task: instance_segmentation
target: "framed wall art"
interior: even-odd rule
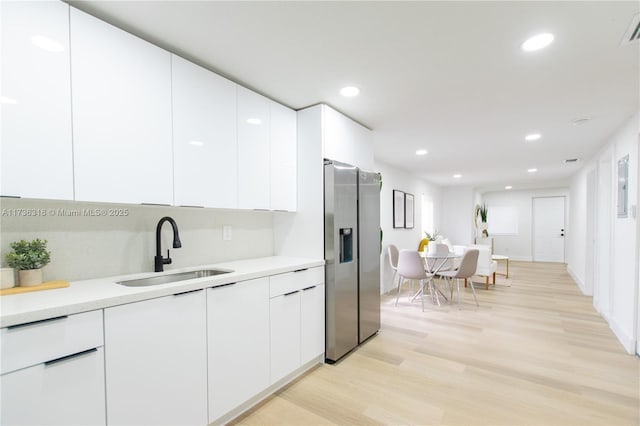
[[[393,190],[393,228],[404,228],[405,224],[405,192],[397,190]]]
[[[404,227],[408,229],[414,229],[414,194],[405,193],[405,207],[404,205],[405,214]]]

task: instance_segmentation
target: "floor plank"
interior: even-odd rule
[[[476,286],[480,307],[475,306],[470,288],[464,289],[461,310],[455,305],[435,306],[425,300],[426,310],[422,312],[419,300],[410,303],[405,292],[395,308],[395,291],[383,296],[381,306],[382,324],[380,333],[336,365],[322,365],[303,376],[233,422],[238,425],[356,425],[395,424],[432,425],[640,425],[640,359],[626,354],[607,324],[593,308],[591,298],[582,295],[562,264],[517,262],[511,261],[509,279],[498,275],[496,285],[485,291],[483,283]]]

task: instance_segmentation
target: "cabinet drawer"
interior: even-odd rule
[[[324,267],[316,267],[287,273],[270,276],[270,297],[274,297],[294,291],[300,290],[307,287],[324,283]]]
[[[103,329],[102,310],[88,312],[8,327],[0,330],[2,360],[1,364],[0,373],[3,374],[23,368],[77,353],[90,349],[103,346]]]

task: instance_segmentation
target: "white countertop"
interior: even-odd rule
[[[277,274],[324,265],[324,260],[274,256],[261,258],[233,261],[175,269],[161,273],[142,273],[71,282],[68,288],[56,289],[2,296],[0,298],[0,327],[5,327],[98,309],[160,297],[182,292],[217,286]],[[129,287],[117,284],[117,281],[128,280],[209,268],[229,269],[235,271],[226,274],[146,287]]]

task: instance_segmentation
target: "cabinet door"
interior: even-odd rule
[[[296,211],[297,180],[296,119],[296,112],[275,102],[270,101],[270,135],[271,165],[270,169],[271,177],[271,188],[270,206],[272,210]]]
[[[149,300],[105,309],[105,342],[107,413],[110,425],[207,425],[206,304],[205,291],[192,292]]]
[[[242,209],[270,209],[270,161],[269,128],[270,124],[269,115],[269,99],[242,87],[238,86],[238,119],[237,123],[238,131],[238,206]]]
[[[176,205],[199,206],[223,208],[237,208],[237,183],[236,84],[179,57],[172,55],[173,146],[174,152],[174,188]]]
[[[170,53],[71,7],[71,54],[75,192],[75,200],[112,202],[173,204],[171,120],[171,68]]]
[[[302,290],[301,301],[301,364],[305,364],[325,351],[325,286],[323,284]]]
[[[105,405],[104,353],[102,347],[85,351],[70,357],[33,366],[0,376],[1,404],[0,423],[4,425],[102,425],[106,424]]]
[[[271,383],[275,383],[300,366],[300,340],[301,336],[300,315],[300,301],[301,291],[296,291],[288,294],[270,298],[271,373]]]
[[[73,177],[71,123],[71,99],[69,53],[69,6],[61,2],[2,2],[1,25],[1,75],[0,112],[2,149],[1,162],[0,195],[73,200]]]
[[[209,404],[209,422],[212,422],[251,398],[269,386],[269,278],[261,278],[229,285],[207,289],[208,330],[208,344]]]

